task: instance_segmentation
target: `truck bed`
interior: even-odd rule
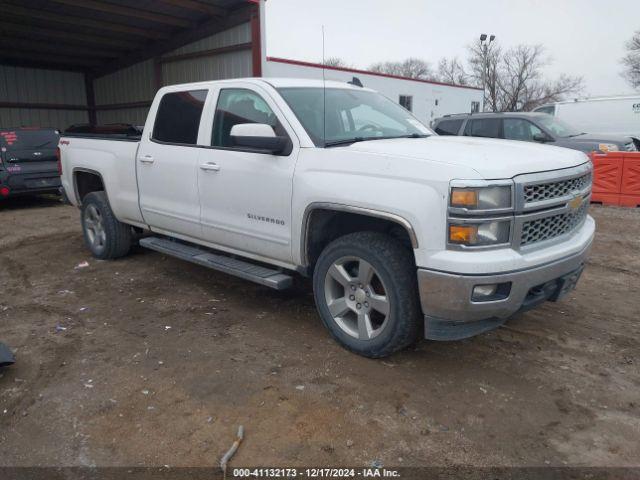
[[[111,207],[118,218],[125,222],[140,226],[143,222],[138,202],[138,192],[136,180],[136,156],[141,137],[141,131],[131,126],[116,126],[94,127],[84,125],[71,127],[61,135],[60,143],[62,170],[62,184],[71,203],[78,206],[82,200],[79,196],[79,190],[76,186],[78,180],[87,175],[95,175],[99,176],[109,199]]]
[[[111,124],[98,126],[85,124],[78,124],[70,126],[62,135],[63,137],[88,138],[94,139],[126,141],[135,142],[139,142],[141,138],[143,127],[136,126],[129,124]]]

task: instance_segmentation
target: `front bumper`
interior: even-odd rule
[[[452,340],[466,338],[500,326],[509,317],[519,311],[531,308],[547,300],[555,300],[563,287],[564,277],[572,278],[576,281],[582,269],[591,246],[591,239],[580,252],[540,266],[504,273],[488,275],[466,275],[422,269],[418,269],[418,280],[421,304],[425,320],[425,338],[437,340]],[[483,301],[472,301],[472,294],[475,286],[489,284],[511,284],[507,297],[495,300]]]

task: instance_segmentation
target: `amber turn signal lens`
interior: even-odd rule
[[[451,194],[451,205],[454,207],[476,207],[478,203],[478,199],[477,192],[473,190],[453,190]]]
[[[476,243],[477,239],[478,225],[466,225],[462,226],[456,225],[449,225],[449,240],[451,243],[472,245]]]

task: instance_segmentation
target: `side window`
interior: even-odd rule
[[[439,122],[435,129],[435,132],[440,135],[457,135],[464,120],[460,119],[458,120],[446,120]]]
[[[471,104],[471,113],[479,113],[480,107],[480,102],[478,101],[472,101]]]
[[[254,91],[246,89],[224,89],[220,91],[214,118],[211,146],[234,147],[229,133],[235,124],[257,123],[270,125],[274,129],[276,136],[287,136],[286,132],[274,113],[262,97]]]
[[[167,93],[162,98],[157,112],[152,135],[152,139],[162,142],[192,145],[197,144],[198,132],[202,113],[208,90],[193,90],[189,91]]]
[[[500,125],[501,119],[475,119],[468,121],[467,126],[466,124],[464,135],[469,136],[493,138],[500,138]]]
[[[508,139],[526,141],[532,141],[535,134],[542,134],[542,130],[528,120],[520,119],[505,118],[503,122],[504,134],[504,138]]]
[[[412,111],[413,97],[408,95],[400,95],[399,98],[399,104],[409,111]]]

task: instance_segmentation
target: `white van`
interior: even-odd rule
[[[541,112],[553,115],[586,133],[595,134],[611,134],[629,136],[640,138],[640,95],[628,95],[630,96],[598,97],[559,102],[544,105],[535,109],[534,112]]]

